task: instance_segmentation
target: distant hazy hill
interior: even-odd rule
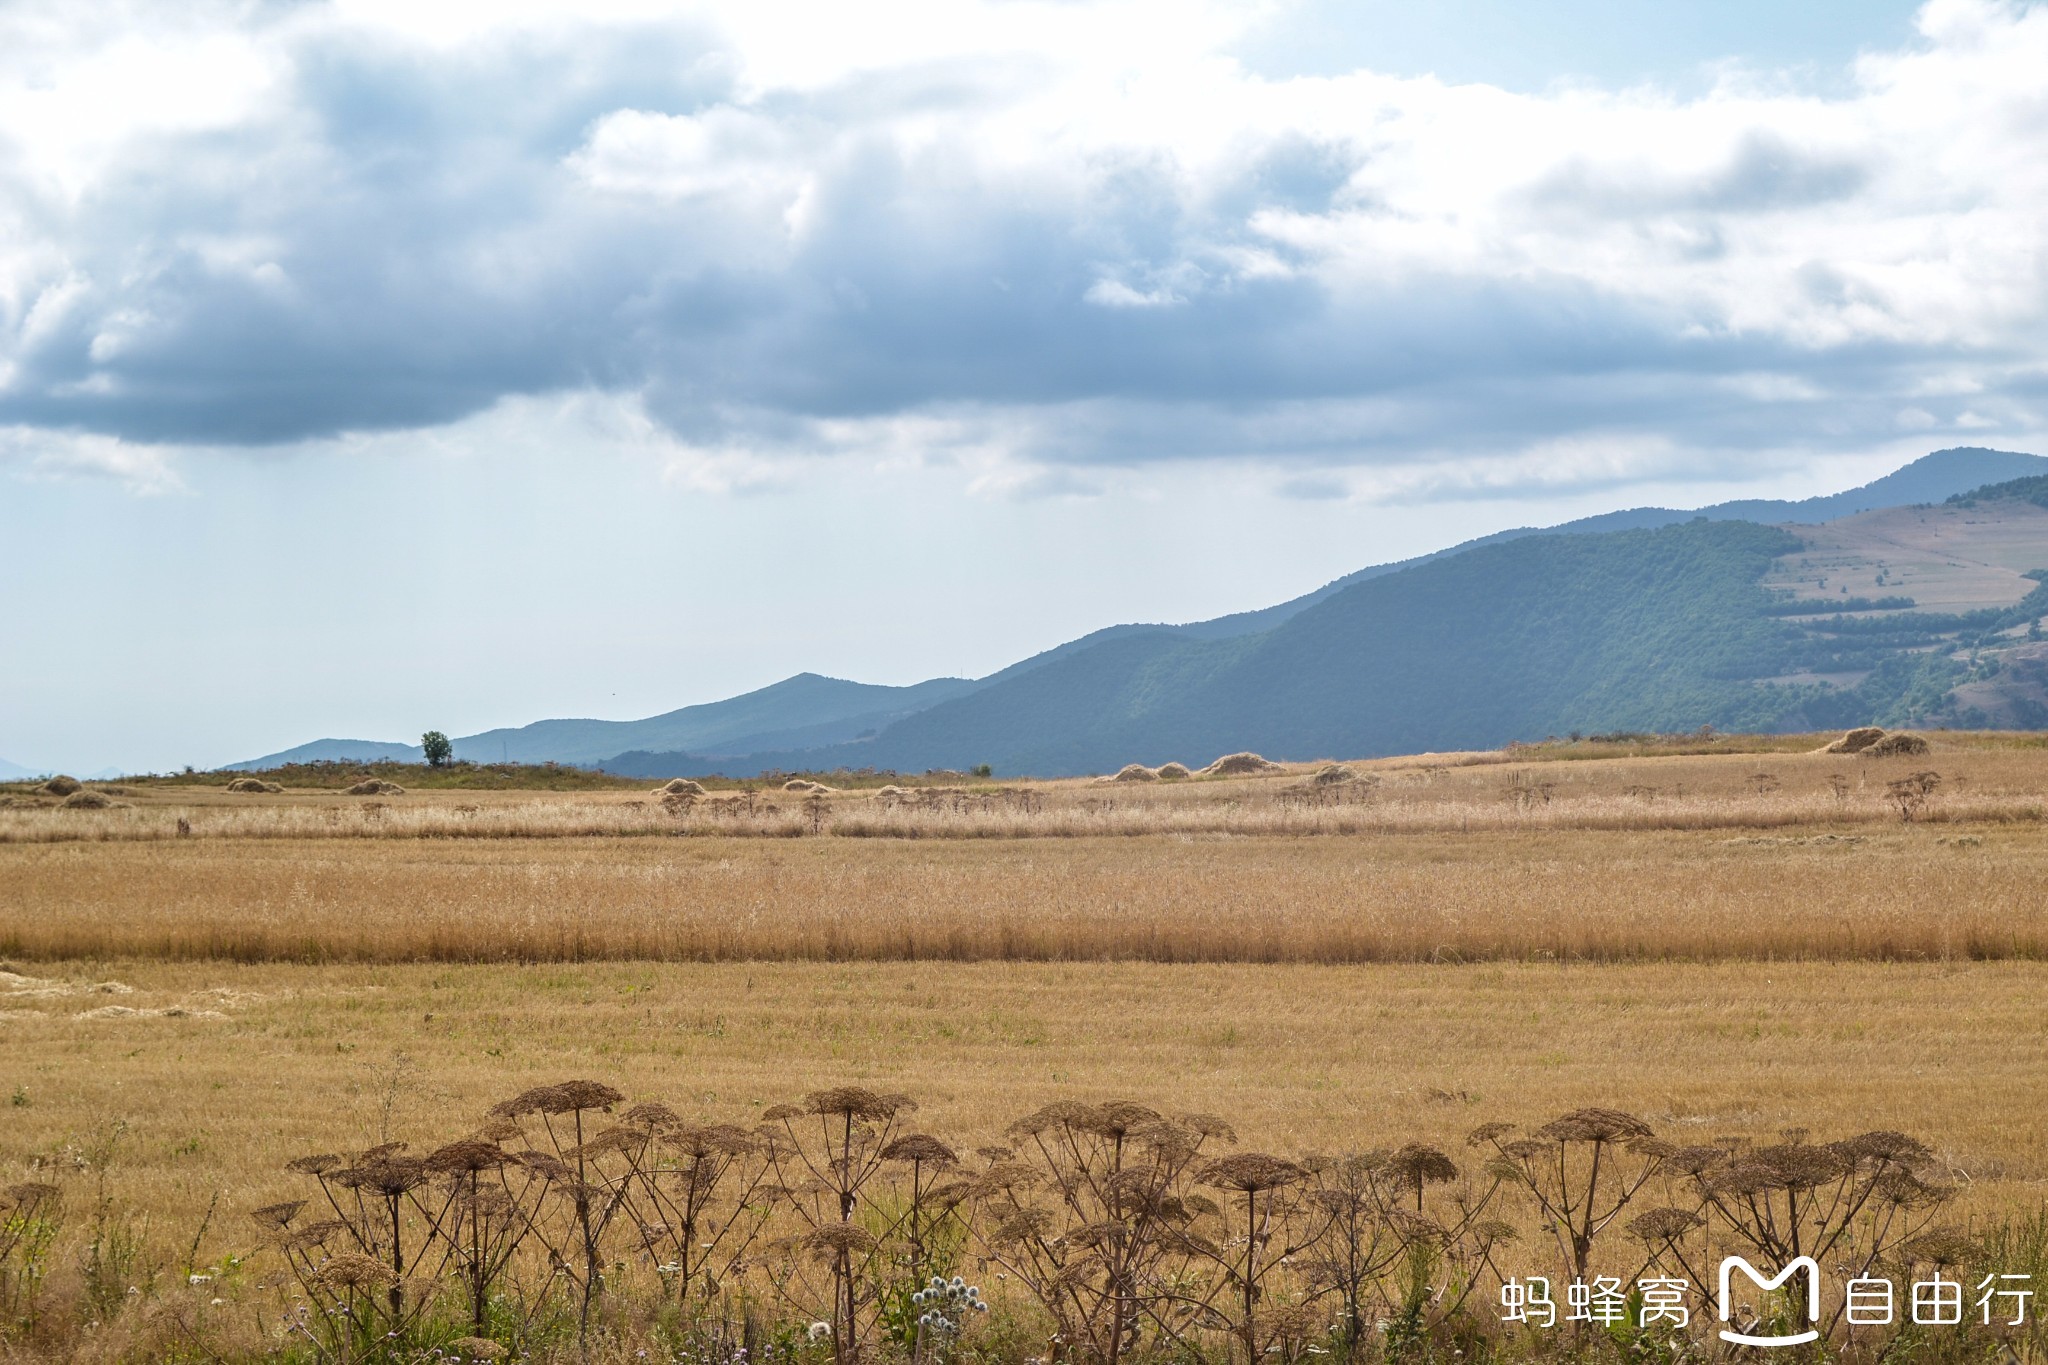
[[[1420,557],[1359,570],[1298,598],[1271,607],[1173,628],[1210,639],[1272,628],[1299,611],[1352,584],[1485,545],[1535,535],[1577,534],[1634,529],[1651,529],[1704,517],[1713,520],[1742,520],[1765,524],[1816,524],[1867,510],[1941,502],[1988,484],[2030,476],[2048,475],[2048,456],[1965,447],[1934,452],[1872,482],[1840,493],[1799,500],[1752,499],[1726,502],[1692,510],[1646,507],[1603,513],[1544,528],[1513,528]],[[1134,627],[1111,627],[1085,639],[1092,640]]]
[[[2020,570],[2048,566],[2048,542],[2034,562],[2035,528],[2007,519],[1993,567],[1947,575],[1937,591],[1944,610],[1887,626],[1895,612],[1861,611],[1833,630],[1788,613],[1783,596],[1821,592],[1783,562],[1803,541],[1758,523],[1814,527],[1870,510],[1937,503],[1992,485],[2048,486],[2048,458],[1965,447],[1934,453],[1856,490],[1799,501],[1745,500],[1694,510],[1631,508],[1549,528],[1519,528],[1401,563],[1372,566],[1278,606],[1183,625],[1112,625],[977,680],[943,679],[896,689],[802,674],[756,692],[639,721],[553,720],[456,739],[457,756],[480,761],[566,762],[643,775],[867,765],[912,771],[989,762],[1005,773],[1098,771],[1127,761],[1198,760],[1247,745],[1295,758],[1479,745],[1570,728],[1770,727],[1935,716],[1966,680],[1976,698],[1998,691],[1953,655],[2024,591]],[[1968,559],[1972,521],[1914,550],[1885,531],[1832,533],[1824,557],[1855,565],[1860,597],[1838,582],[1820,612],[1896,602],[1904,553]],[[420,757],[409,745],[325,740],[240,766],[316,757]]]
[[[398,742],[324,738],[230,766],[228,770],[247,770],[266,769],[301,763],[332,762],[385,762],[420,763],[424,761],[423,751],[419,747]]]
[[[498,729],[453,739],[456,758],[480,762],[596,764],[628,750],[684,750],[715,755],[835,744],[877,731],[909,714],[972,689],[976,684],[960,679],[936,679],[905,688],[864,684],[805,673],[740,696],[634,721],[576,719],[546,720],[514,729]],[[390,742],[324,739],[235,765],[239,769],[263,769],[291,762],[380,760],[421,763],[424,754],[417,746]]]
[[[1797,707],[1794,697],[1763,696],[1747,680],[1782,670],[1792,627],[1766,613],[1771,599],[1757,584],[1774,559],[1799,545],[1784,531],[1742,523],[1702,521],[1659,530],[1512,540],[1356,583],[1261,633],[1205,641],[1164,630],[1124,633],[909,718],[871,742],[812,753],[812,765],[863,764],[909,771],[987,761],[1001,773],[1061,774],[1105,770],[1127,761],[1197,763],[1240,747],[1288,759],[1477,747],[1568,728],[1690,728],[1704,722],[1769,726]]]
[[[34,777],[40,777],[45,775],[43,771],[32,770],[0,758],[0,780],[18,780]]]
[[[908,771],[990,762],[999,773],[1055,775],[1110,770],[1126,761],[1199,763],[1241,747],[1288,760],[1481,747],[1575,730],[1798,729],[1871,722],[1973,721],[1951,693],[1997,675],[1996,657],[1974,658],[2048,611],[2048,590],[2006,569],[1992,575],[1997,604],[1958,613],[1870,608],[1871,597],[1799,597],[1763,584],[1773,571],[1794,572],[1805,543],[1793,530],[1702,518],[1664,528],[1508,540],[1351,585],[1265,632],[1210,641],[1163,630],[1124,633],[905,719],[868,743],[750,757],[752,767],[873,766]],[[679,766],[673,756],[633,755],[607,766],[654,775]],[[2048,517],[2033,512],[2024,523],[2048,567]],[[1963,568],[1938,582],[1970,581]]]

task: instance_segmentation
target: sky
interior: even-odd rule
[[[8,0],[0,26],[0,758],[33,768],[154,770],[237,761],[323,735],[404,740],[567,715],[633,718],[752,689],[803,669],[886,684],[981,674],[1110,622],[1195,620],[1284,600],[1352,570],[1494,531],[1626,506],[1834,492],[1953,444],[2048,451],[2048,5],[2009,0],[1347,0],[576,1],[250,0],[91,5]]]

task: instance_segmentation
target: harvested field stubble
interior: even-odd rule
[[[1021,1111],[1056,1099],[1122,1096],[1229,1116],[1244,1146],[1293,1154],[1429,1140],[1455,1151],[1479,1123],[1624,1101],[1677,1141],[1806,1127],[1824,1135],[1891,1127],[1928,1139],[1979,1208],[2032,1208],[2048,1171],[2048,1132],[2033,1117],[2048,1076],[2048,968],[2038,964],[1692,964],[1307,967],[1121,964],[630,964],[471,968],[106,962],[49,964],[37,977],[78,987],[5,1003],[10,1082],[32,1102],[10,1110],[5,1158],[52,1150],[114,1118],[129,1123],[133,1141],[117,1168],[120,1192],[179,1228],[193,1227],[222,1176],[242,1207],[300,1195],[284,1161],[335,1144],[428,1138],[520,1088],[569,1075],[600,1075],[634,1100],[662,1097],[706,1121],[742,1118],[789,1093],[846,1081],[920,1096],[919,1125],[966,1148],[996,1138]],[[86,1018],[108,976],[134,988],[121,998],[139,1009],[206,1008],[229,1016]]]
[[[894,960],[1398,961],[2048,958],[2048,830],[2020,825],[1958,836],[1951,826],[1897,823],[1852,833],[1754,834],[1554,831],[1345,839],[1136,838],[1010,841],[795,840],[291,841],[184,840],[165,843],[18,845],[0,848],[0,954],[29,958],[135,955],[268,961]]]

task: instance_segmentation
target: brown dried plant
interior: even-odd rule
[[[1696,1173],[1691,1184],[1726,1236],[1782,1266],[1803,1255],[1851,1278],[1860,1277],[1925,1234],[1954,1191],[1934,1176],[1934,1154],[1918,1140],[1893,1131],[1873,1131],[1821,1146],[1797,1140],[1741,1152]],[[1798,1279],[1789,1286],[1792,1312],[1802,1318],[1807,1314]],[[1823,1331],[1831,1333],[1846,1305],[1838,1303],[1824,1321]]]
[[[1471,1133],[1468,1143],[1494,1151],[1493,1171],[1529,1193],[1546,1227],[1555,1234],[1564,1263],[1573,1278],[1584,1279],[1592,1262],[1595,1242],[1660,1170],[1673,1147],[1656,1139],[1648,1124],[1630,1113],[1606,1108],[1582,1108],[1561,1116],[1524,1138],[1511,1139],[1513,1124],[1489,1124]]]
[[[509,1158],[535,1177],[538,1197],[520,1204],[529,1234],[546,1247],[552,1261],[571,1281],[576,1292],[579,1341],[587,1341],[593,1308],[605,1288],[606,1236],[623,1206],[648,1140],[646,1132],[618,1124],[593,1133],[598,1115],[609,1113],[625,1096],[599,1081],[575,1080],[533,1088],[493,1107],[490,1114],[527,1141],[523,1148],[512,1152]]]
[[[882,1250],[882,1238],[856,1220],[865,1212],[868,1188],[882,1172],[900,1121],[918,1106],[907,1095],[878,1093],[860,1086],[842,1086],[808,1093],[800,1104],[771,1106],[757,1131],[781,1204],[793,1213],[803,1228],[778,1244],[783,1254],[773,1283],[781,1298],[808,1311],[824,1305],[836,1362],[851,1365],[862,1357],[877,1325],[884,1294],[875,1273]]]
[[[770,1168],[761,1137],[735,1124],[689,1123],[664,1104],[643,1103],[623,1112],[622,1122],[647,1133],[654,1143],[651,1155],[634,1169],[628,1184],[628,1202],[642,1250],[674,1289],[679,1307],[715,1302],[725,1284],[740,1277],[752,1246],[772,1213],[773,1203],[765,1194]]]
[[[1308,1219],[1313,1207],[1302,1195],[1310,1173],[1301,1165],[1264,1153],[1237,1153],[1209,1161],[1195,1172],[1196,1183],[1225,1192],[1216,1215],[1225,1235],[1220,1243],[1190,1238],[1191,1247],[1215,1262],[1221,1272],[1199,1306],[1220,1319],[1226,1331],[1241,1345],[1247,1365],[1257,1365],[1270,1353],[1289,1358],[1277,1337],[1294,1340],[1291,1318],[1267,1310],[1268,1282],[1276,1269],[1304,1251],[1320,1231],[1319,1220]]]
[[[1210,1141],[1235,1139],[1225,1122],[1204,1114],[1170,1118],[1142,1104],[1121,1100],[1094,1105],[1065,1100],[1044,1107],[1012,1126],[1020,1159],[994,1163],[976,1184],[982,1216],[974,1228],[989,1258],[1017,1278],[1039,1301],[1058,1326],[1052,1352],[1059,1360],[1077,1356],[1114,1365],[1140,1344],[1144,1322],[1164,1323],[1170,1307],[1166,1262],[1187,1259],[1190,1227],[1211,1202],[1190,1192],[1191,1175]]]

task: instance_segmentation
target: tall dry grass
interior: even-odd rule
[[[474,841],[192,840],[149,843],[16,845],[0,849],[0,954],[29,959],[123,956],[244,961],[479,962],[820,960],[1257,962],[2034,959],[2048,957],[2048,833],[2037,826],[1900,825],[1766,833],[1545,831],[1327,838],[1169,836],[1017,841],[563,839]]]

